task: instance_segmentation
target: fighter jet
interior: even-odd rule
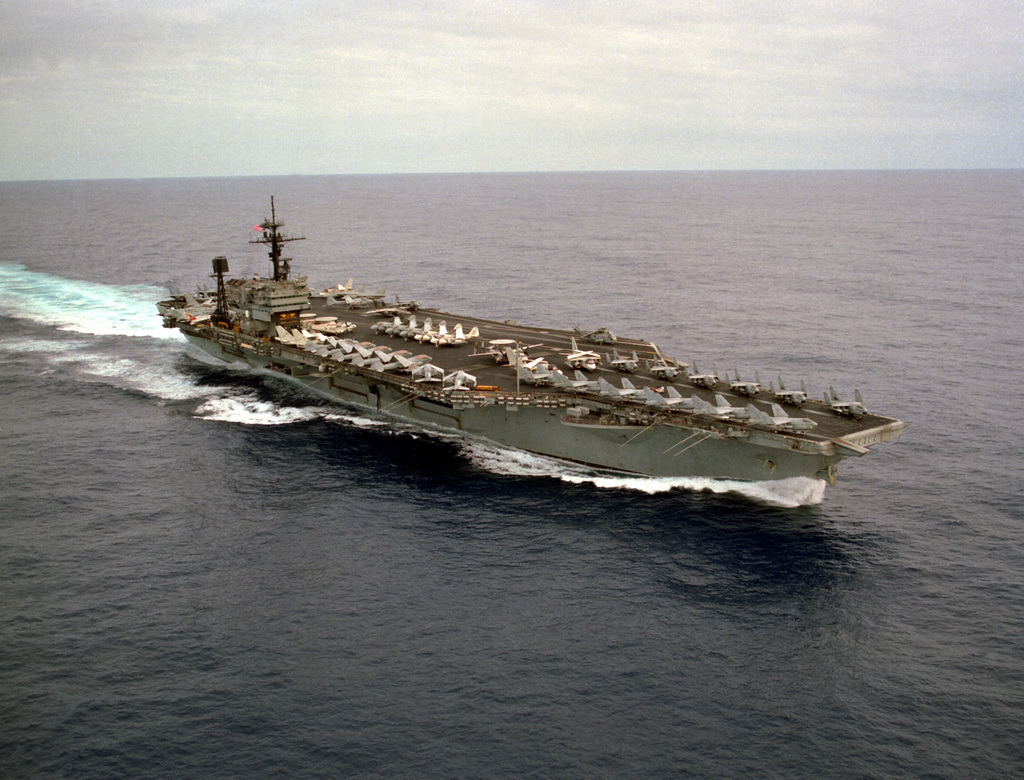
[[[546,361],[542,358],[537,358],[524,363],[520,355],[510,356],[510,365],[514,359],[519,380],[524,381],[535,386],[549,386],[555,384],[555,379]]]
[[[613,351],[614,358],[609,361],[609,364],[617,370],[624,373],[633,373],[638,369],[639,363],[635,350],[632,354],[632,358],[621,358],[615,349]]]
[[[373,333],[382,333],[388,335],[392,335],[396,329],[400,328],[402,324],[400,316],[396,314],[391,322],[386,320],[373,324],[370,329]]]
[[[477,382],[476,377],[464,371],[460,370],[443,376],[444,391],[470,390],[475,388]]]
[[[196,324],[209,320],[214,310],[216,302],[214,298],[205,297],[198,299],[192,294],[187,293],[182,296],[176,296],[175,301],[183,302],[185,306],[179,307],[170,306],[171,301],[158,304],[158,309],[163,316],[174,320]]]
[[[366,359],[370,358],[372,356],[377,345],[373,344],[372,342],[365,341],[363,342],[352,342],[352,347],[354,351],[358,352],[360,356]]]
[[[411,373],[417,383],[429,383],[442,382],[445,375],[444,370],[430,363],[425,363],[413,369]]]
[[[731,406],[721,394],[716,394],[715,399],[716,403],[715,408],[720,412],[725,414],[732,419],[745,419],[749,416],[748,411],[744,408]]]
[[[622,378],[622,388],[617,388],[602,377],[598,377],[598,382],[600,395],[611,398],[621,400],[639,400],[643,395],[643,391],[637,388],[627,379]]]
[[[395,301],[393,305],[395,308],[407,311],[415,311],[419,309],[420,305],[419,301],[415,300],[401,301],[397,293],[395,296]]]
[[[393,354],[394,360],[398,362],[401,367],[401,371],[405,373],[412,373],[415,369],[428,363],[430,359],[429,355],[422,354],[411,357],[407,351],[402,350]]]
[[[366,359],[357,356],[352,359],[352,364],[356,366],[366,368],[383,373],[389,371],[401,369],[401,364],[397,361],[388,362],[383,360],[379,357],[374,357],[371,359]]]
[[[716,394],[715,399],[717,404],[713,405],[695,396],[694,401],[696,412],[710,416],[723,420],[730,419],[741,420],[749,418],[749,413],[747,409],[732,406],[727,403],[723,396]]]
[[[333,305],[342,303],[345,295],[352,293],[354,280],[351,278],[343,285],[340,284],[322,291],[316,296],[326,298],[327,305]]]
[[[660,379],[670,381],[678,375],[681,367],[679,366],[678,362],[673,359],[672,363],[664,362],[655,362],[651,360],[646,360],[646,365],[651,374]]]
[[[554,382],[555,385],[565,390],[590,394],[600,394],[600,387],[598,382],[587,379],[578,368],[574,372],[574,379],[570,379],[560,372],[553,372]]]
[[[695,362],[693,364],[694,372],[688,375],[688,380],[697,385],[710,389],[714,387],[718,380],[718,376],[714,373],[710,374],[701,374]]]
[[[776,391],[771,383],[769,385],[769,390],[773,393],[774,397],[778,399],[783,403],[799,407],[807,401],[807,395],[805,382],[801,381],[801,390],[787,390],[784,386],[780,375],[779,380],[779,390]]]
[[[795,418],[788,416],[778,404],[772,404],[772,416],[758,409],[752,404],[748,403],[747,407],[750,422],[755,425],[768,428],[772,430],[800,431],[811,430],[817,426],[816,422],[808,418]]]
[[[386,294],[386,290],[383,286],[375,293],[367,293],[361,286],[358,290],[345,292],[340,295],[329,295],[330,303],[338,303],[338,298],[351,308],[364,308],[371,305],[376,306],[383,300]]]
[[[753,397],[762,389],[760,382],[759,375],[755,371],[755,377],[756,381],[753,382],[741,380],[738,370],[736,370],[736,380],[730,382],[730,390],[744,396]]]
[[[839,415],[859,418],[867,412],[860,394],[858,390],[854,390],[855,401],[842,401],[831,385],[828,391],[824,395],[825,403],[834,411]]]
[[[340,295],[351,292],[353,288],[354,280],[355,279],[351,278],[343,285],[339,284],[333,287],[323,290],[319,295],[323,296]]]
[[[647,406],[669,408],[678,406],[683,409],[692,410],[696,407],[692,397],[688,398],[683,397],[675,388],[670,386],[666,390],[666,395],[661,395],[652,388],[648,387],[643,388],[645,402]]]

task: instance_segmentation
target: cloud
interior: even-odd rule
[[[526,169],[1021,166],[1024,97],[1024,10],[1009,2],[903,4],[722,2],[707,7],[681,3],[479,2],[315,2],[211,0],[177,3],[103,0],[14,2],[0,4],[0,125],[6,150],[0,178]]]

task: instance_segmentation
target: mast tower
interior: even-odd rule
[[[282,258],[282,248],[285,243],[305,239],[305,236],[289,236],[279,230],[286,223],[277,220],[274,204],[274,197],[271,195],[271,216],[258,225],[261,230],[260,238],[251,238],[249,243],[262,244],[270,248],[268,255],[273,267],[273,281],[287,281],[290,273],[290,264],[291,258]]]

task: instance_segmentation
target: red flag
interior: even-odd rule
[[[256,231],[262,232],[263,231],[262,227],[258,224],[256,225],[254,225],[253,230]]]

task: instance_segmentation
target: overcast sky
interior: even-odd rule
[[[1024,3],[1020,0],[750,0],[633,0],[629,2],[452,0],[1,0],[0,19],[0,180],[25,179],[468,171],[1024,167]]]

